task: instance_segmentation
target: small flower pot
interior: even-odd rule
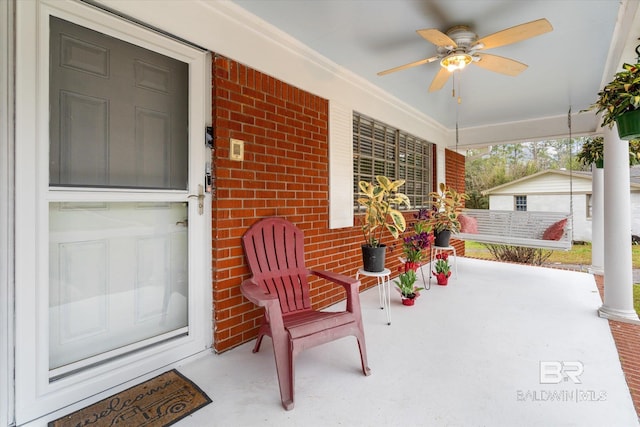
[[[437,282],[438,285],[445,286],[448,284],[448,278],[450,277],[451,273],[451,272],[445,275],[444,273],[436,273],[434,272]]]
[[[435,237],[434,246],[441,247],[449,247],[450,243],[451,234],[452,234],[450,230],[441,230],[443,231],[433,233]]]
[[[415,298],[402,298],[402,304],[406,306],[413,306],[415,303]]]

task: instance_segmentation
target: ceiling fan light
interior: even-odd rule
[[[458,70],[462,70],[466,65],[472,62],[473,58],[469,54],[463,53],[454,53],[447,56],[440,61],[441,66],[445,68],[450,72]]]

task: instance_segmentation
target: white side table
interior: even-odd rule
[[[360,273],[364,276],[371,277],[376,277],[379,296],[379,303],[382,310],[386,309],[387,321],[389,326],[391,324],[390,315],[390,298],[391,294],[390,289],[390,277],[391,271],[386,268],[380,272],[372,272],[364,270],[364,268],[360,268],[356,275],[356,280],[358,280]]]
[[[432,246],[432,259],[430,265],[431,268],[431,263],[433,263],[437,254],[445,252],[445,253],[449,252],[453,252],[453,260],[455,277],[457,278],[458,276],[457,263],[457,256],[455,247],[453,246],[442,247],[433,245],[435,246]]]

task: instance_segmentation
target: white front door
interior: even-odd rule
[[[43,0],[36,2],[18,2],[18,45],[22,47],[17,63],[17,145],[16,210],[21,213],[16,230],[16,420],[20,424],[132,381],[201,351],[210,346],[210,249],[206,237],[210,224],[203,187],[205,156],[204,138],[207,82],[207,54],[80,3]]]

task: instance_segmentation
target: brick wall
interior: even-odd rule
[[[361,263],[362,235],[358,227],[329,230],[328,224],[328,101],[226,58],[217,55],[213,63],[213,94],[214,152],[212,161],[215,186],[212,210],[212,236],[214,323],[214,346],[216,351],[224,351],[256,337],[262,311],[242,297],[239,287],[241,281],[249,276],[241,245],[241,236],[247,228],[260,218],[282,215],[304,231],[307,268],[331,270],[354,276]],[[316,278],[310,282],[313,306],[323,308],[343,299],[344,291]],[[229,160],[230,137],[244,141],[244,161]],[[400,265],[396,258],[401,254],[400,243],[388,256],[387,267],[395,270]],[[363,289],[375,285],[375,278],[363,278]]]
[[[462,155],[451,150],[445,149],[445,163],[446,165],[445,178],[447,185],[453,188],[459,192],[465,192],[465,156]]]
[[[459,192],[465,192],[465,156],[462,155],[454,151],[446,149],[445,152],[445,180],[447,185]],[[458,255],[462,257],[465,253],[465,247],[463,241],[452,239],[451,243],[456,249]]]
[[[222,351],[254,338],[260,321],[261,311],[242,297],[238,285],[250,275],[244,259],[240,238],[245,230],[259,218],[281,215],[294,223],[305,232],[306,263],[308,268],[332,270],[353,275],[358,268],[359,236],[357,229],[328,230],[328,101],[223,57],[216,57],[213,66],[213,105],[215,148],[214,159],[215,195],[213,199],[213,266],[214,277],[213,296],[215,311],[214,339],[216,351]],[[318,279],[311,282],[313,305],[318,308],[330,305],[344,298],[343,291]],[[244,140],[244,162],[229,160],[229,138]]]

